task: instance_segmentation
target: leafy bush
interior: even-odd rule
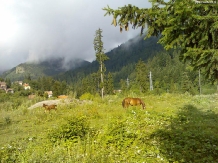
[[[4,118],[5,120],[5,124],[11,124],[11,118],[8,116]]]
[[[93,100],[94,99],[94,95],[93,95],[89,93],[84,93],[84,94],[80,96],[80,100]]]
[[[18,148],[15,147],[14,143],[6,145],[2,147],[1,146],[0,153],[0,159],[2,163],[14,162],[18,162]]]
[[[67,122],[66,124],[62,125],[59,127],[50,131],[48,135],[49,139],[53,142],[56,142],[62,140],[74,140],[78,138],[83,139],[91,130],[89,126],[89,124],[86,117],[82,116],[84,117],[74,117]]]
[[[121,150],[129,147],[134,142],[137,137],[137,135],[136,134],[131,132],[127,130],[128,125],[123,121],[116,121],[110,124],[109,125],[103,141],[107,146],[114,146],[116,149]]]

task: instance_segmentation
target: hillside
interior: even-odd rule
[[[43,76],[52,76],[57,79],[62,81],[64,80],[70,82],[75,82],[84,77],[98,70],[99,66],[98,62],[96,60],[91,63],[80,59],[76,59],[69,62],[67,66],[63,67],[64,58],[58,58],[60,59],[55,59],[38,63],[22,63],[13,68],[12,69],[2,73],[0,77],[10,79],[11,81],[22,80],[26,77],[30,75],[32,79],[36,79]],[[106,67],[108,72],[119,72],[124,67],[129,65],[134,64],[140,59],[146,61],[154,56],[159,52],[164,50],[160,44],[157,44],[158,38],[154,37],[144,40],[144,36],[138,36],[132,39],[131,39],[117,47],[106,53],[106,54],[110,59],[105,62]],[[115,76],[114,80],[119,81],[122,76],[126,76],[129,74],[119,74],[119,76]]]
[[[29,76],[33,79],[44,76],[53,76],[66,71],[66,69],[63,64],[64,60],[64,58],[61,58],[57,59],[53,59],[48,61],[44,61],[40,63],[22,63],[15,67],[10,70],[6,71],[7,72],[2,73],[1,77],[10,79],[11,81],[22,80],[26,77],[24,76]],[[90,64],[88,61],[85,61],[80,59],[76,59],[69,62],[68,63],[68,69],[74,69],[79,67],[82,66]]]
[[[160,52],[164,50],[162,46],[161,45],[157,43],[158,39],[159,38],[154,37],[144,40],[144,36],[138,36],[132,39],[131,39],[110,51],[105,54],[109,57],[109,60],[105,61],[105,64],[107,72],[119,72],[123,69],[122,68],[126,66],[133,65],[138,62],[138,60],[142,59],[143,61],[147,61],[148,59],[153,57]],[[99,63],[95,60],[91,64],[71,70],[68,71],[60,74],[56,76],[55,77],[61,80],[65,80],[69,82],[75,82],[88,75],[92,73],[97,71],[99,67]],[[114,77],[115,82],[119,81],[122,77],[126,77],[130,74],[126,74],[126,72],[123,73],[125,74],[122,73],[117,76]]]

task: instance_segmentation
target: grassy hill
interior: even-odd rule
[[[218,142],[218,111],[217,94],[211,95],[192,96],[188,94],[163,94],[159,96],[151,95],[142,95],[131,93],[126,96],[122,94],[111,96],[106,96],[102,101],[101,97],[84,95],[79,101],[72,97],[66,101],[61,101],[58,105],[57,111],[51,111],[51,113],[44,113],[44,109],[41,107],[29,110],[28,107],[44,99],[37,98],[32,101],[23,99],[22,104],[15,110],[13,110],[13,104],[8,102],[0,105],[1,110],[0,125],[0,156],[1,162],[103,162],[159,162],[163,163],[174,162],[218,162],[218,150],[217,146]],[[122,99],[127,96],[140,97],[146,103],[146,109],[144,110],[140,107],[130,107],[126,109],[122,108],[121,103]]]

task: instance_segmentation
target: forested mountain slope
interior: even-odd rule
[[[1,75],[2,78],[6,78],[12,80],[10,81],[22,80],[26,77],[29,76],[33,79],[37,79],[38,77],[47,76],[53,76],[66,71],[66,67],[64,67],[64,58],[59,58],[57,59],[52,59],[39,63],[27,63],[29,62],[19,64],[19,65],[5,72]],[[78,67],[90,64],[89,62],[81,59],[76,59],[71,61],[66,65],[69,66],[69,69],[74,69]]]
[[[112,50],[105,54],[111,59],[105,61],[106,70],[105,77],[105,85],[107,90],[107,83],[109,80],[109,72],[112,76],[114,89],[123,89],[121,90],[131,89],[135,91],[149,92],[150,86],[149,76],[151,72],[154,91],[158,94],[165,92],[176,93],[181,93],[188,92],[192,94],[198,94],[200,90],[199,81],[200,80],[201,84],[201,92],[206,94],[210,93],[214,93],[216,90],[215,85],[211,85],[211,82],[207,80],[203,74],[199,74],[199,72],[194,70],[190,67],[188,62],[184,63],[179,60],[179,50],[177,49],[166,51],[158,42],[158,38],[154,37],[144,40],[144,36],[138,37],[134,38]],[[63,80],[73,84],[74,89],[79,96],[86,92],[95,93],[99,88],[98,80],[99,76],[97,73],[99,68],[99,64],[97,61],[93,61],[92,63],[86,66],[76,69],[67,72],[60,75],[56,76],[58,80]],[[137,70],[137,66],[142,66],[142,67]],[[199,75],[201,75],[200,79],[199,79]]]
[[[163,47],[161,45],[157,43],[158,39],[159,38],[153,37],[152,37],[146,40],[144,40],[144,36],[138,36],[126,42],[108,52],[106,54],[109,58],[109,60],[105,61],[106,71],[112,73],[121,71],[123,67],[133,65],[137,63],[139,59],[146,61],[154,56],[159,52],[163,51]],[[81,79],[92,73],[97,72],[99,67],[99,63],[95,60],[91,64],[72,70],[70,70],[55,77],[56,78],[60,80],[65,80],[69,82],[76,82]],[[115,76],[114,80],[119,81],[119,79],[123,76],[121,75],[117,80]]]

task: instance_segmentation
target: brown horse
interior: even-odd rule
[[[122,102],[123,109],[124,108],[128,108],[130,104],[132,106],[137,106],[142,105],[142,108],[145,109],[145,103],[139,98],[132,98],[129,97],[125,98]]]
[[[45,113],[47,111],[51,112],[49,111],[53,109],[56,110],[57,110],[56,106],[58,105],[52,104],[53,105],[48,105],[43,103],[43,107],[45,108]]]

